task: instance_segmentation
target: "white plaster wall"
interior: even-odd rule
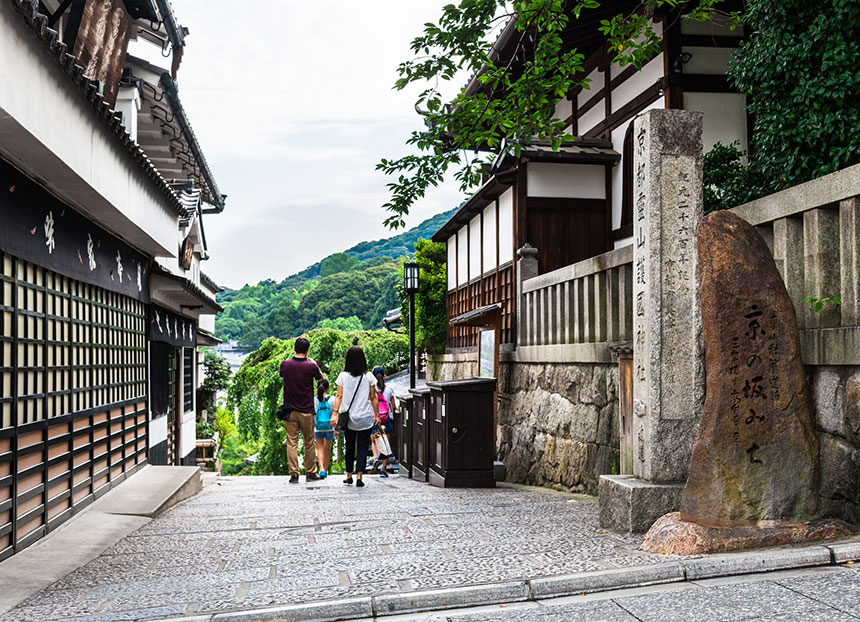
[[[167,440],[167,416],[161,416],[160,418],[149,420],[148,442],[150,446],[153,446]]]
[[[464,226],[457,232],[458,252],[458,265],[457,284],[462,285],[467,283],[469,279],[468,270],[468,245],[467,241],[468,235],[468,226]]]
[[[455,289],[457,285],[456,278],[457,236],[456,234],[450,237],[447,242],[447,275],[448,289],[451,290]]]
[[[620,228],[621,216],[622,188],[622,162],[620,161],[611,169],[612,205],[612,229]],[[611,131],[610,137],[614,150],[623,155],[623,142],[625,133],[627,128],[633,120],[633,118]],[[663,109],[665,106],[664,98],[660,98],[645,108],[643,112],[654,109]],[[632,237],[626,242],[622,240],[615,243],[615,249],[632,243]]]
[[[200,315],[198,319],[199,325],[201,329],[211,333],[214,332],[215,326],[215,315]]]
[[[499,265],[503,265],[513,260],[513,188],[508,188],[499,198]]]
[[[586,77],[585,87],[577,94],[577,107],[581,107],[583,105],[594,96],[594,94],[602,88],[604,84],[604,77],[602,72],[598,68],[594,68]]]
[[[530,162],[527,169],[527,186],[529,196],[555,198],[605,198],[605,186],[604,167],[600,165],[591,165]]]
[[[681,50],[691,54],[691,58],[687,63],[683,65],[683,72],[689,74],[720,75],[725,75],[728,69],[728,62],[736,48],[721,48],[685,46]]]
[[[601,100],[580,117],[577,122],[577,134],[583,136],[604,120],[605,116],[605,100],[601,99]]]
[[[613,112],[617,111],[647,89],[655,84],[663,75],[663,55],[660,54],[649,62],[638,72],[626,80],[617,87],[612,90],[611,99],[611,106]]]
[[[9,4],[5,3],[0,10],[0,113],[0,153],[63,200],[80,210],[103,226],[148,254],[176,254],[175,235],[178,218],[167,201],[129,155],[119,140],[107,127]]]
[[[183,415],[180,434],[180,452],[181,458],[185,458],[196,446],[196,427],[195,414],[193,412]]]
[[[572,101],[565,97],[557,103],[553,117],[559,119],[563,120],[567,119],[571,116],[572,112]]]
[[[470,221],[469,228],[470,243],[469,260],[469,270],[470,278],[474,278],[482,274],[481,263],[481,216],[479,214]]]
[[[727,146],[734,141],[739,141],[741,150],[747,149],[747,124],[745,108],[745,98],[744,94],[726,93],[697,93],[685,92],[683,98],[684,110],[703,111],[703,146],[705,154],[711,150],[717,141]]]
[[[484,209],[483,214],[484,221],[483,238],[483,267],[484,273],[497,268],[496,228],[496,203],[495,201]]]

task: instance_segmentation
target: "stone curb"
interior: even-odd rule
[[[342,619],[373,618],[372,602],[370,597],[359,598],[331,601],[325,601],[295,605],[228,613],[214,614],[211,619],[212,622],[248,622],[260,620],[279,621],[326,621]]]
[[[685,569],[680,563],[668,563],[649,566],[608,570],[529,580],[530,600],[567,596],[581,593],[605,591],[622,588],[639,587],[663,583],[680,582],[685,580]]]
[[[526,581],[511,582],[408,593],[379,596],[373,597],[373,612],[376,616],[407,613],[413,613],[444,609],[525,601],[530,599],[530,591]]]
[[[527,580],[332,601],[326,601],[238,612],[157,618],[177,622],[248,622],[255,620],[310,622],[328,620],[370,619],[383,616],[556,598],[578,594],[643,587],[660,584],[677,583],[694,580],[808,567],[835,565],[860,560],[860,541],[807,547],[718,555],[647,566],[607,570]]]
[[[741,554],[718,555],[681,561],[688,581],[692,580],[752,573],[757,573],[794,568],[831,565],[831,550],[825,546],[811,546],[797,549],[784,549]]]

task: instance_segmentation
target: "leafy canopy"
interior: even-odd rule
[[[381,159],[376,168],[396,178],[388,184],[392,196],[382,207],[391,212],[384,223],[391,227],[402,226],[411,206],[432,186],[437,186],[451,169],[463,192],[479,183],[482,165],[496,156],[476,155],[479,150],[494,152],[509,150],[518,158],[522,146],[536,139],[549,141],[556,150],[562,141],[574,138],[565,131],[564,121],[553,117],[557,103],[579,84],[587,85],[582,68],[585,57],[579,49],[567,49],[562,34],[567,27],[601,6],[600,0],[462,0],[457,4],[446,4],[437,23],[426,23],[423,34],[414,39],[410,47],[414,57],[400,64],[395,88],[401,90],[415,84],[422,88],[415,104],[425,118],[425,129],[413,131],[406,142],[418,151],[397,159]],[[614,52],[613,63],[641,66],[660,48],[660,40],[648,23],[660,9],[672,9],[686,4],[678,0],[643,0],[636,11],[602,20],[597,28],[605,37],[607,48]],[[503,58],[492,55],[493,39],[511,18],[516,47],[524,54]],[[475,74],[480,88],[461,89],[451,102],[445,101],[441,88],[446,82],[461,78],[464,72]],[[709,20],[720,0],[698,0],[685,7],[686,19]]]

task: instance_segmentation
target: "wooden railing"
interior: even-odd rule
[[[518,350],[517,360],[577,361],[608,362],[612,359],[608,347],[612,342],[627,342],[632,340],[632,273],[633,247],[627,246],[523,281],[521,287],[521,305]]]

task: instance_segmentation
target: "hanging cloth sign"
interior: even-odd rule
[[[148,335],[151,340],[163,342],[178,347],[195,347],[196,343],[197,327],[197,321],[182,316],[155,304],[150,304],[148,308]]]
[[[41,187],[0,159],[0,250],[18,258],[74,279],[129,296],[143,302],[149,302],[149,260],[130,247],[51,195]]]

